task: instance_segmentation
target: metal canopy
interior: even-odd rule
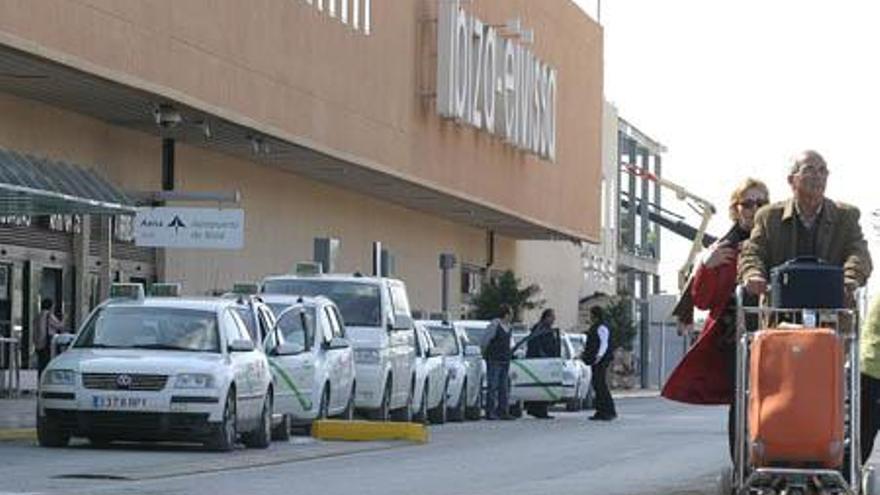
[[[0,148],[0,215],[92,214],[133,214],[135,210],[133,202],[119,189],[93,171],[80,166],[61,161],[55,161]]]

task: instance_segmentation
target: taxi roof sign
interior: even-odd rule
[[[232,293],[239,295],[255,295],[259,293],[259,285],[256,283],[239,282],[233,284]]]
[[[143,285],[136,283],[115,283],[111,285],[109,297],[113,299],[124,299],[141,300],[145,298]]]
[[[301,276],[312,276],[319,275],[323,274],[323,264],[319,262],[297,262],[295,266],[295,274]]]
[[[150,287],[150,296],[155,297],[179,297],[181,294],[181,284],[177,283],[153,283]]]

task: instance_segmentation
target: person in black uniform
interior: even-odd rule
[[[604,313],[601,307],[595,306],[590,309],[592,323],[587,335],[587,341],[582,356],[583,361],[592,366],[592,384],[595,394],[596,413],[588,419],[593,420],[611,421],[617,417],[616,408],[607,383],[607,370],[613,358],[613,351],[610,340],[610,331],[605,322]]]
[[[560,356],[560,339],[558,330],[553,327],[555,320],[555,314],[554,310],[548,308],[543,311],[539,320],[531,329],[530,334],[525,342],[527,346],[526,355],[527,358],[547,358]],[[545,402],[529,402],[525,404],[528,414],[541,419],[552,419],[552,416],[548,414],[549,403]]]
[[[502,304],[499,309],[499,316],[491,322],[481,340],[481,346],[487,366],[486,420],[504,419],[505,420],[514,419],[509,412],[509,385],[508,374],[512,355],[511,346],[511,333],[510,324],[512,317],[512,312],[509,306]]]

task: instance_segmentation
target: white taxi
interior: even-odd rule
[[[353,349],[346,337],[346,330],[336,305],[325,297],[301,297],[277,295],[266,295],[261,299],[275,314],[276,323],[268,333],[263,345],[268,358],[275,384],[275,410],[289,419],[290,423],[310,428],[313,421],[333,416],[353,420],[356,385],[356,380]]]
[[[558,355],[550,357],[525,357],[530,339],[526,337],[517,340],[510,370],[511,402],[566,403],[586,396],[587,391],[582,388],[582,373],[572,350],[569,340],[560,334],[560,347]]]
[[[319,274],[310,276],[286,275],[266,277],[261,284],[261,296],[267,297],[271,294],[280,294],[310,296],[321,295],[329,298],[338,306],[354,351],[357,378],[356,407],[365,411],[372,419],[409,421],[412,417],[415,347],[411,313],[405,284],[399,280],[382,277],[366,277],[358,275]]]
[[[38,394],[37,429],[39,445],[54,447],[67,445],[71,436],[84,436],[97,446],[116,440],[136,440],[199,441],[216,450],[232,450],[240,435],[246,447],[265,448],[270,444],[273,389],[266,356],[255,345],[230,300],[163,297],[144,297],[141,285],[121,284],[113,287],[110,299],[97,307],[85,321],[68,349],[53,359],[42,375]]]
[[[438,349],[445,357],[444,361],[449,375],[449,385],[447,393],[447,400],[450,405],[450,419],[457,421],[464,419],[475,420],[480,418],[481,408],[481,385],[483,381],[484,367],[479,345],[469,344],[464,327],[456,323],[450,323],[437,320],[426,320],[421,322],[426,325]]]
[[[415,369],[415,381],[413,385],[414,393],[412,419],[416,422],[424,422],[429,421],[438,424],[445,422],[446,416],[448,379],[443,355],[435,346],[427,329],[420,322],[415,322],[414,328],[416,348]]]

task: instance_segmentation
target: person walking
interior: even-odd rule
[[[735,295],[737,262],[741,246],[751,233],[757,211],[769,201],[768,189],[764,183],[754,178],[747,178],[731,192],[728,211],[733,224],[727,234],[707,249],[696,266],[695,272],[688,285],[689,292],[682,295],[682,299],[687,299],[698,308],[710,311],[705,325],[697,340],[673,371],[662,390],[662,397],[687,404],[709,405],[729,405],[728,418],[728,444],[732,460],[734,443],[735,348]]]
[[[51,347],[52,339],[56,334],[65,332],[63,324],[54,314],[55,305],[52,299],[44,298],[40,304],[40,311],[35,319],[33,324],[32,341],[37,355],[38,371],[38,378],[51,360]]]
[[[588,419],[592,420],[611,421],[617,417],[616,408],[607,383],[607,370],[613,358],[613,351],[610,344],[610,331],[606,323],[604,313],[601,307],[594,306],[590,308],[590,313],[592,322],[587,334],[587,339],[582,356],[583,360],[592,367],[592,379],[591,384],[595,394],[595,401],[596,413]]]
[[[509,413],[509,383],[508,374],[512,355],[511,344],[511,328],[512,312],[509,306],[502,304],[499,309],[499,314],[497,318],[493,319],[483,336],[481,343],[482,352],[487,364],[487,377],[486,420],[492,420],[500,419],[507,420],[514,419]]]
[[[863,464],[868,460],[873,449],[875,438],[880,427],[880,295],[873,297],[860,337],[861,403],[860,439],[861,459]]]
[[[555,313],[553,309],[548,308],[543,311],[538,322],[531,329],[530,334],[524,341],[527,346],[526,353],[526,358],[548,358],[560,356],[560,339],[558,330],[553,327],[555,320]],[[542,419],[552,419],[548,412],[549,408],[549,403],[545,402],[529,402],[524,405],[529,415]]]

